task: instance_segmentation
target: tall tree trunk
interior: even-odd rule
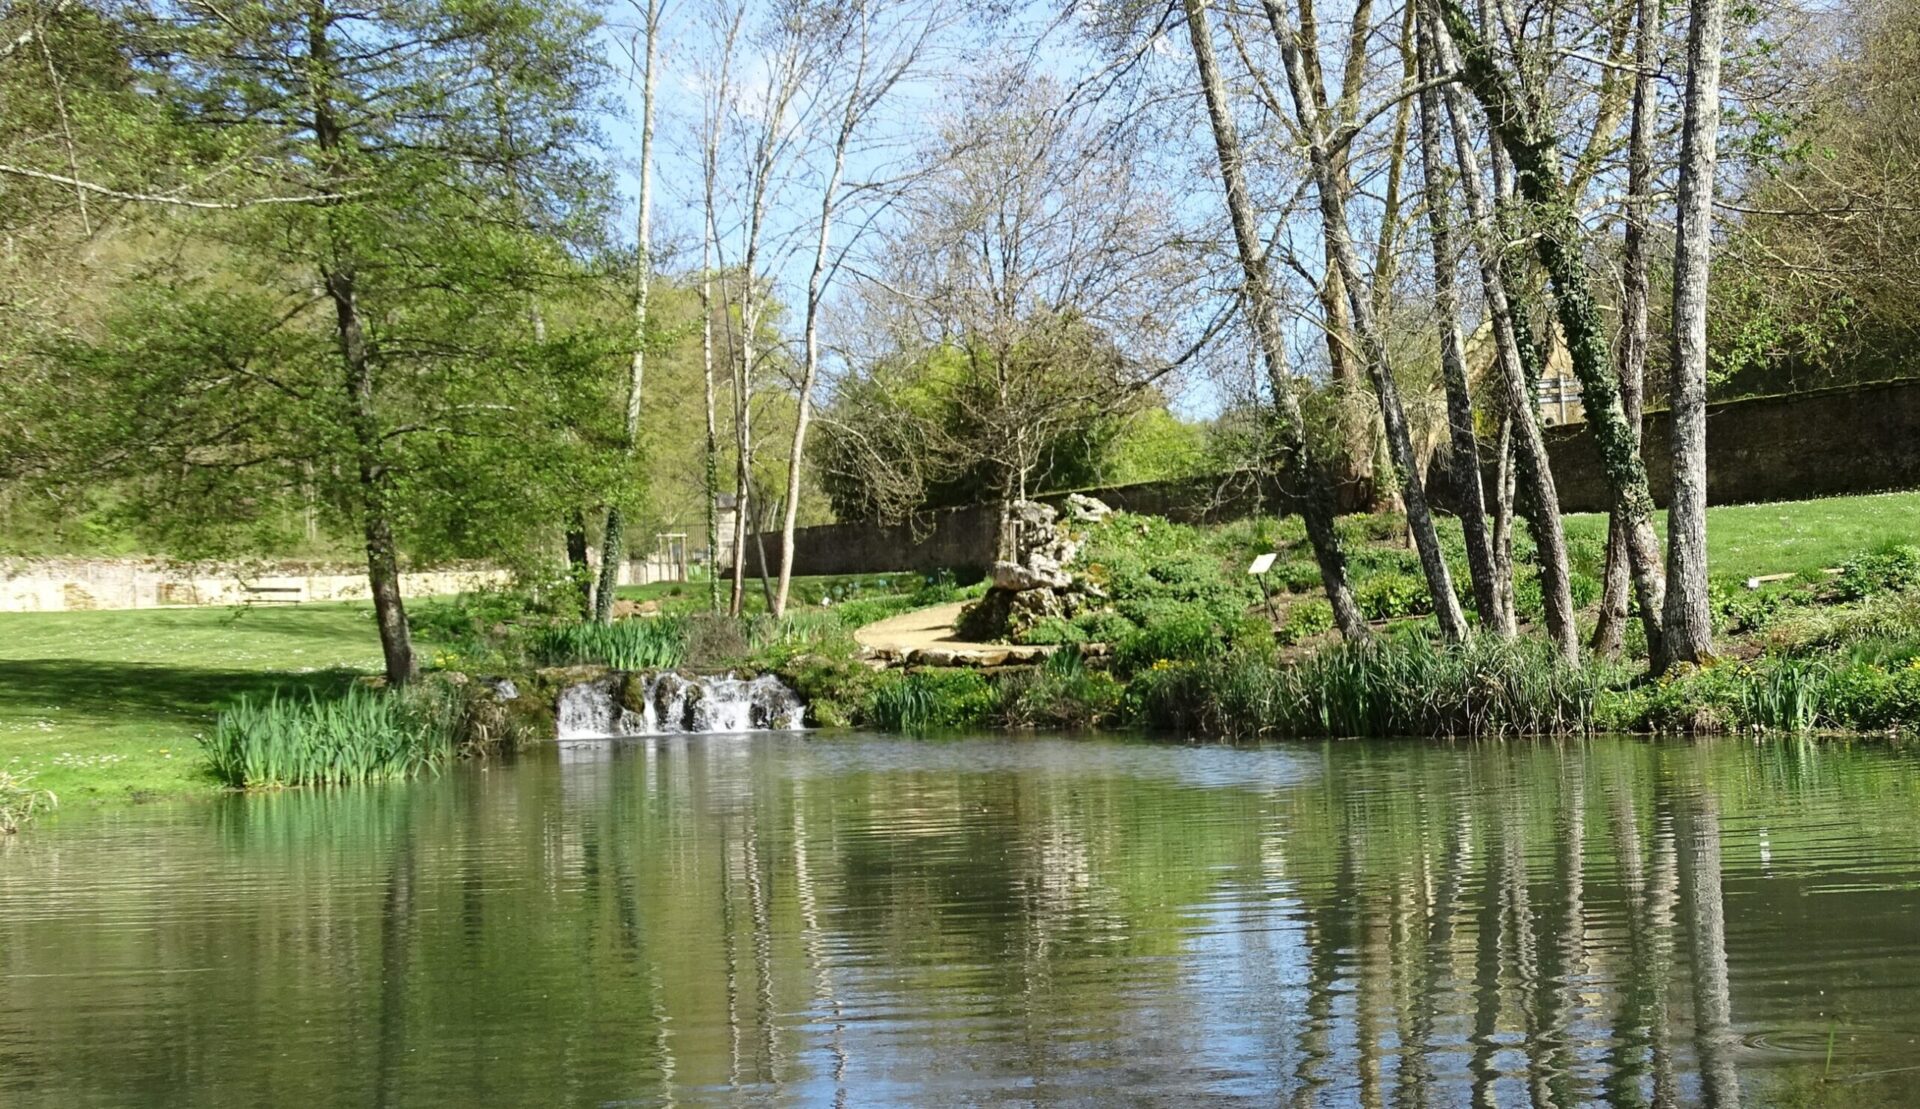
[[[1225,188],[1227,205],[1243,273],[1243,291],[1269,379],[1278,418],[1283,473],[1299,486],[1300,510],[1333,611],[1336,627],[1349,641],[1365,638],[1369,633],[1348,583],[1345,556],[1334,528],[1335,500],[1329,472],[1314,459],[1297,397],[1293,394],[1284,330],[1267,271],[1267,264],[1245,179],[1242,149],[1227,103],[1225,86],[1216,61],[1206,11],[1207,0],[1183,0],[1190,38],[1205,99]]]
[[[1378,330],[1372,296],[1366,293],[1347,222],[1346,197],[1328,156],[1328,139],[1301,60],[1301,44],[1275,0],[1264,0],[1264,6],[1287,67],[1288,83],[1306,141],[1320,203],[1322,233],[1332,247],[1347,293],[1355,330],[1378,397],[1386,436],[1394,457],[1408,519],[1443,639],[1456,642],[1465,637],[1466,625],[1422,487],[1409,430],[1386,348]]]
[[[1625,227],[1623,239],[1620,362],[1622,408],[1637,443],[1642,437],[1645,362],[1649,347],[1648,320],[1648,212],[1652,182],[1652,141],[1657,105],[1654,80],[1655,46],[1660,30],[1657,0],[1636,0],[1635,68],[1629,148]],[[1629,565],[1625,529],[1618,513],[1610,513],[1602,598],[1592,644],[1595,651],[1611,655],[1620,651],[1628,613]]]
[[[1556,487],[1537,415],[1525,360],[1534,356],[1526,305],[1515,297],[1504,277],[1502,242],[1482,179],[1465,100],[1457,86],[1448,86],[1445,98],[1463,190],[1474,229],[1476,252],[1494,343],[1495,366],[1504,390],[1514,472],[1507,477],[1527,493],[1517,499],[1535,540],[1541,579],[1546,630],[1562,656],[1571,662],[1579,657],[1578,631],[1571,597],[1568,558]],[[1429,41],[1435,45],[1441,69],[1451,72],[1455,67],[1440,28],[1429,19]],[[1509,512],[1517,500],[1503,480],[1502,490]],[[1506,600],[1508,620],[1517,623],[1510,593]],[[1509,530],[1507,556],[1511,559]]]
[[[1325,320],[1324,337],[1328,351],[1339,455],[1328,462],[1342,482],[1371,476],[1375,471],[1379,444],[1374,413],[1363,410],[1361,373],[1344,289],[1334,258],[1323,241],[1324,277],[1316,291]],[[1356,0],[1349,26],[1346,57],[1339,100],[1330,106],[1325,98],[1325,81],[1317,51],[1307,58],[1310,84],[1320,106],[1344,118],[1353,112],[1363,86],[1370,38],[1372,0]],[[1302,34],[1317,42],[1318,22],[1314,0],[1299,0]],[[1344,147],[1333,153],[1338,172],[1346,179],[1348,150]]]
[[[1456,0],[1427,0],[1437,11],[1451,37],[1460,44],[1461,77],[1485,108],[1491,130],[1514,164],[1518,192],[1529,204],[1536,252],[1552,284],[1559,321],[1576,377],[1580,380],[1587,420],[1599,448],[1615,507],[1622,517],[1636,590],[1648,632],[1649,650],[1657,669],[1665,666],[1662,619],[1665,583],[1652,522],[1653,504],[1637,443],[1627,424],[1607,341],[1595,302],[1574,202],[1560,174],[1556,137],[1539,122],[1496,66],[1492,54]]]
[[[744,612],[744,582],[750,522],[751,446],[749,398],[745,394],[747,374],[742,370],[736,370],[734,403],[736,451],[735,488],[736,492],[732,587],[729,603],[729,614],[738,617]]]
[[[817,382],[821,358],[819,323],[829,266],[831,232],[847,155],[866,103],[865,76],[869,49],[864,5],[857,7],[862,26],[856,72],[846,98],[833,148],[833,162],[821,195],[816,250],[807,282],[802,377],[798,391],[796,421],[792,437],[782,518],[778,588],[771,610],[776,617],[783,616],[789,600],[805,445],[812,413],[812,393]]]
[[[401,591],[396,544],[391,525],[390,476],[382,456],[383,440],[376,403],[372,359],[357,298],[357,282],[351,247],[343,245],[330,209],[327,214],[332,256],[322,261],[320,277],[335,310],[335,337],[342,361],[349,423],[354,440],[369,583],[389,685],[404,685],[416,675],[416,666]],[[317,4],[308,14],[307,29],[313,128],[325,172],[333,182],[344,179],[338,157],[345,144],[332,100],[333,58],[329,36],[331,15]]]
[[[1499,634],[1510,638],[1517,634],[1517,628],[1512,549],[1512,527],[1514,516],[1515,482],[1515,444],[1512,413],[1502,416],[1496,445],[1495,498],[1490,537],[1495,570],[1497,622]]]
[[[565,538],[569,570],[568,579],[577,594],[577,604],[582,620],[591,619],[594,609],[593,595],[594,581],[590,558],[590,543],[584,511],[576,507],[569,513],[566,525]]]
[[[391,527],[388,474],[380,456],[381,435],[374,400],[372,371],[357,303],[355,277],[349,270],[333,269],[324,273],[324,283],[336,309],[336,334],[345,367],[345,380],[351,426],[356,445],[363,529],[370,587],[383,652],[387,681],[393,685],[405,684],[416,674],[416,667],[401,592],[396,546]]]
[[[1468,381],[1455,282],[1458,261],[1452,238],[1452,214],[1445,161],[1440,142],[1440,93],[1430,87],[1420,94],[1420,140],[1431,251],[1433,256],[1435,309],[1439,316],[1442,374],[1447,403],[1452,481],[1456,492],[1475,602],[1482,626],[1510,635],[1501,616],[1497,569],[1486,517],[1479,448]],[[1423,81],[1432,76],[1432,51],[1425,28],[1420,31],[1419,75]]]
[[[1725,0],[1689,0],[1688,66],[1679,178],[1674,275],[1671,434],[1673,486],[1668,512],[1668,587],[1664,610],[1666,661],[1698,663],[1711,658],[1713,647],[1707,577],[1706,446],[1707,303],[1718,125],[1720,120],[1720,77]]]
[[[720,612],[720,561],[718,503],[720,492],[713,343],[712,250],[714,233],[711,195],[712,177],[708,175],[709,196],[703,233],[700,296],[702,316],[702,353],[705,429],[703,474],[704,478],[705,510],[708,551],[707,566],[709,611]]]
[[[641,87],[642,105],[636,245],[636,284],[634,306],[634,334],[623,428],[623,454],[631,461],[638,445],[645,370],[647,317],[651,283],[652,142],[654,136],[657,46],[661,0],[648,0],[644,15],[646,39]],[[595,599],[594,618],[601,624],[611,623],[620,565],[624,558],[625,523],[619,495],[608,509],[602,541],[599,581]]]

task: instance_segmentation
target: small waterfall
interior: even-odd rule
[[[558,737],[562,740],[693,733],[732,733],[765,730],[797,730],[803,725],[805,709],[798,696],[773,675],[689,677],[671,671],[616,673],[566,688],[559,696],[556,713]]]
[[[619,696],[622,676],[616,673],[569,687],[560,694],[556,708],[557,731],[560,738],[591,738],[643,733],[646,722],[622,705]]]

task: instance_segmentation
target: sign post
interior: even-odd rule
[[[1271,619],[1277,624],[1279,619],[1271,597],[1271,592],[1266,576],[1276,560],[1276,554],[1270,552],[1257,556],[1250,565],[1247,572],[1258,579],[1261,585],[1265,603]]]

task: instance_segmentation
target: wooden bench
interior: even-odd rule
[[[303,585],[285,586],[265,586],[243,585],[243,604],[299,603],[304,600],[306,590]]]

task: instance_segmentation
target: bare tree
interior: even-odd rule
[[[1453,239],[1451,198],[1445,157],[1441,145],[1440,90],[1427,85],[1436,74],[1429,34],[1423,25],[1420,34],[1420,140],[1433,271],[1435,306],[1439,319],[1442,374],[1447,401],[1452,483],[1456,491],[1476,606],[1483,624],[1509,636],[1514,632],[1512,620],[1503,610],[1504,591],[1501,587],[1486,517],[1479,447],[1467,374],[1456,282],[1458,259]]]
[[[1184,7],[1192,49],[1206,104],[1226,192],[1226,201],[1243,274],[1242,293],[1268,374],[1273,401],[1278,413],[1284,471],[1302,486],[1301,511],[1340,634],[1350,639],[1364,638],[1368,633],[1347,578],[1345,557],[1333,525],[1334,507],[1330,473],[1312,457],[1298,400],[1294,393],[1281,316],[1268,270],[1267,257],[1245,181],[1244,156],[1213,47],[1206,0],[1185,0]]]
[[[831,45],[821,53],[839,61],[843,69],[851,57],[851,71],[840,79],[836,96],[820,98],[837,104],[831,142],[824,155],[827,166],[819,194],[815,247],[804,293],[803,352],[782,516],[779,578],[772,611],[783,616],[788,603],[794,556],[794,536],[800,507],[805,450],[822,359],[821,319],[831,284],[839,272],[848,243],[835,252],[832,239],[837,219],[849,199],[845,179],[848,157],[876,109],[914,69],[939,22],[936,8],[915,10],[904,4],[890,5],[881,0],[855,0],[849,5],[823,5],[816,14],[817,31]],[[873,225],[871,218],[853,229],[856,236]],[[831,68],[825,70],[825,83],[835,83]],[[876,41],[876,32],[887,35],[886,42]]]
[[[1501,451],[1502,474],[1497,489],[1502,501],[1511,505],[1510,480],[1526,494],[1519,498],[1538,548],[1546,629],[1562,656],[1572,661],[1579,654],[1578,634],[1570,587],[1570,573],[1557,493],[1525,363],[1533,344],[1519,332],[1528,314],[1509,288],[1502,262],[1504,245],[1481,174],[1465,95],[1456,84],[1447,86],[1445,98],[1460,172],[1460,182],[1474,229],[1473,235],[1494,346],[1495,362],[1507,410],[1503,424],[1509,444]],[[1429,17],[1428,33],[1442,73],[1457,72],[1458,66],[1443,26]],[[1505,535],[1496,546],[1497,556],[1510,560],[1510,546]],[[1509,449],[1514,466],[1505,472]]]
[[[1608,342],[1600,321],[1575,202],[1561,167],[1559,135],[1529,93],[1499,68],[1493,50],[1457,0],[1426,0],[1459,48],[1461,78],[1482,104],[1499,146],[1512,161],[1520,196],[1528,203],[1535,251],[1552,284],[1557,316],[1575,373],[1581,383],[1583,404],[1601,454],[1603,469],[1625,529],[1634,582],[1648,634],[1649,651],[1657,667],[1665,664],[1661,619],[1665,584],[1652,522],[1653,504],[1637,440],[1627,424]]]
[[[1317,46],[1303,41],[1276,0],[1263,0],[1263,6],[1282,54],[1290,92],[1319,200],[1321,230],[1335,259],[1346,293],[1355,331],[1378,398],[1387,441],[1392,452],[1412,532],[1441,633],[1448,640],[1457,641],[1465,636],[1466,626],[1421,483],[1415,453],[1386,344],[1380,334],[1374,297],[1360,269],[1347,220],[1348,190],[1334,171],[1329,151],[1333,141],[1318,109],[1319,98],[1308,88],[1308,74],[1301,55]]]

